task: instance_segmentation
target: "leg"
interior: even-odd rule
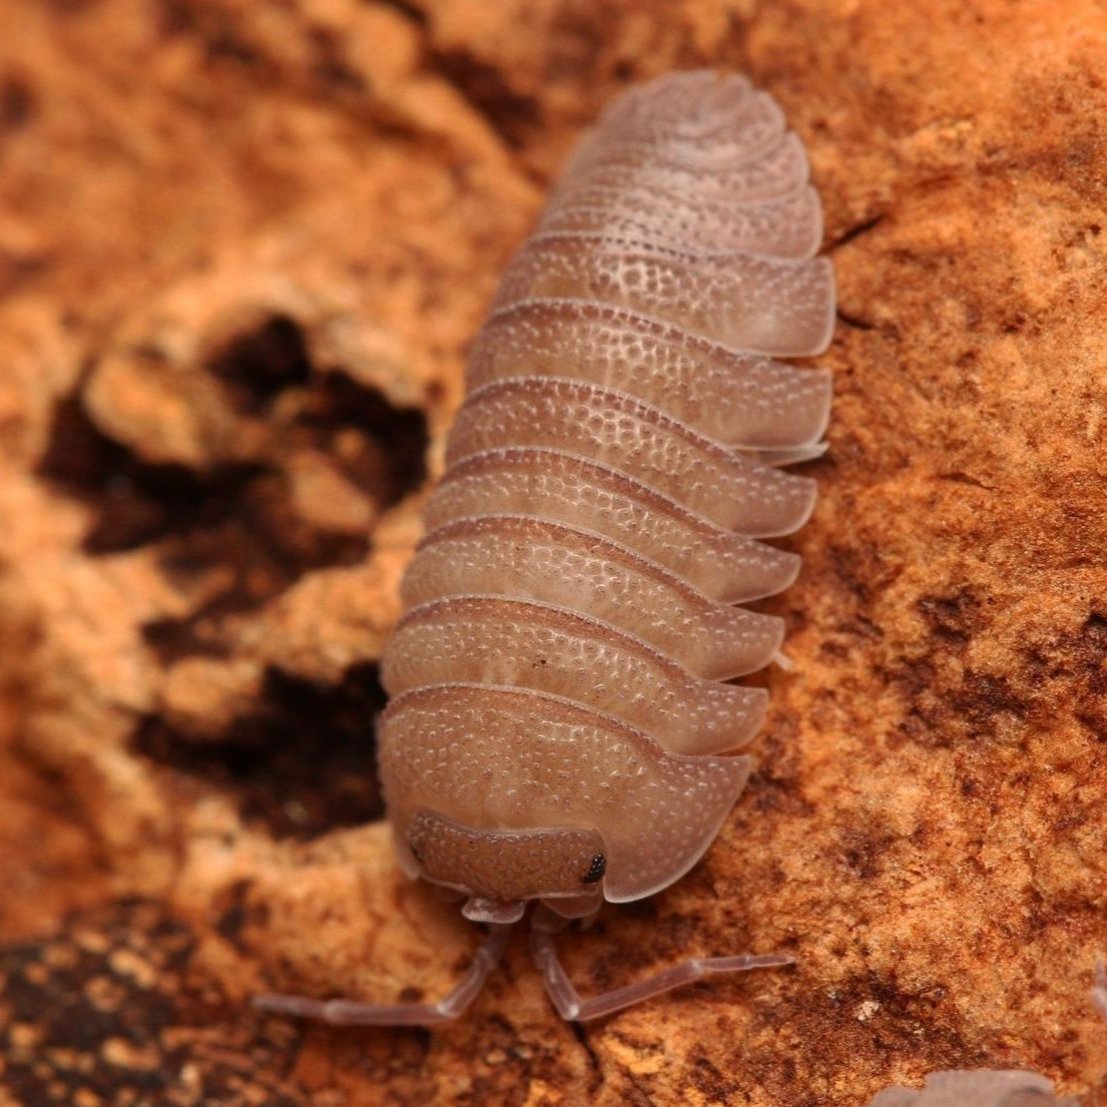
[[[1095,976],[1095,985],[1092,990],[1092,999],[1100,1015],[1107,1021],[1107,964],[1102,960],[1097,960]]]
[[[545,930],[531,929],[530,946],[535,962],[542,973],[549,998],[561,1016],[568,1021],[585,1021],[601,1017],[709,975],[745,971],[765,967],[775,967],[792,963],[792,957],[776,954],[735,956],[689,960],[663,971],[651,978],[583,1000],[558,961],[551,934]]]
[[[300,996],[279,994],[264,994],[252,998],[251,1004],[255,1009],[321,1020],[337,1025],[429,1026],[452,1020],[460,1016],[478,994],[491,971],[497,966],[507,945],[512,926],[492,926],[489,935],[477,950],[468,971],[456,987],[445,998],[433,1003],[370,1004],[338,999],[323,1001]]]

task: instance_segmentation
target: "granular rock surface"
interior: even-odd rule
[[[1029,1068],[1089,1105],[1107,1090],[1107,1031],[1088,1000],[1094,962],[1107,943],[1107,13],[1089,0],[894,2],[471,0],[43,0],[0,0],[0,869],[0,1104],[605,1104],[849,1107],[937,1068]],[[570,147],[607,100],[638,79],[700,65],[745,73],[779,100],[810,152],[840,290],[839,326],[824,362],[835,371],[835,405],[814,520],[788,544],[805,558],[799,583],[763,607],[787,618],[793,670],[771,672],[772,707],[751,784],[703,864],[662,896],[605,913],[590,932],[558,939],[571,976],[585,993],[621,985],[692,954],[787,951],[795,967],[698,985],[582,1028],[556,1019],[520,938],[464,1021],[436,1032],[325,1028],[252,1012],[247,997],[266,989],[389,1000],[444,994],[462,971],[478,938],[456,913],[396,871],[373,772],[372,719],[384,703],[376,668],[461,384],[466,344]]]

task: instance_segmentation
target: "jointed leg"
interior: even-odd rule
[[[790,964],[793,959],[785,955],[771,954],[692,959],[665,970],[646,980],[588,998],[582,998],[570,981],[557,957],[551,934],[546,930],[535,928],[530,932],[530,946],[535,962],[542,973],[549,998],[561,1016],[569,1021],[585,1021],[601,1017],[709,975],[738,972]]]
[[[280,994],[266,994],[253,997],[252,1006],[261,1010],[320,1020],[337,1025],[429,1026],[452,1020],[462,1014],[479,993],[486,979],[502,958],[512,927],[508,925],[493,925],[488,936],[475,953],[474,958],[464,977],[448,995],[434,1003],[371,1004],[340,999],[318,1000],[300,996]]]

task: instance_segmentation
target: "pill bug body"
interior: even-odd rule
[[[1079,1107],[1076,1098],[1056,1098],[1051,1080],[1036,1073],[1017,1070],[959,1070],[934,1073],[928,1076],[923,1089],[889,1088],[877,1094],[869,1103],[869,1107]]]
[[[1023,1070],[945,1070],[927,1074],[922,1088],[889,1087],[876,1094],[866,1107],[1080,1107],[1076,1097],[1060,1097],[1055,1092],[1052,1081],[1043,1075]],[[1102,1019],[1107,1023],[1107,964],[1100,958],[1096,963],[1093,986],[1090,993],[1094,1008]]]
[[[267,1006],[344,1021],[429,1022],[458,1013],[502,949],[502,929],[538,900],[532,943],[556,1005],[569,1017],[591,1017],[710,970],[729,971],[782,959],[730,958],[681,966],[635,993],[582,1006],[556,963],[548,937],[555,918],[590,917],[603,901],[629,901],[657,892],[683,875],[707,849],[750,774],[751,758],[732,755],[760,726],[765,691],[722,683],[765,666],[781,649],[782,621],[735,605],[779,592],[796,577],[798,559],[761,541],[797,530],[812,511],[814,482],[779,467],[818,456],[831,402],[829,373],[773,360],[821,353],[829,342],[836,307],[831,266],[814,255],[821,237],[821,214],[803,150],[774,101],[740,77],[695,71],[662,78],[618,99],[579,148],[533,235],[511,261],[471,356],[467,395],[448,438],[445,476],[426,507],[427,531],[402,582],[404,612],[383,661],[382,677],[391,700],[379,723],[379,765],[403,869],[465,898],[465,916],[494,926],[467,980],[445,1002],[406,1009],[272,1000]]]

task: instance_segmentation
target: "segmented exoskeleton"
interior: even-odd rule
[[[817,257],[822,218],[802,145],[787,129],[776,102],[742,78],[703,71],[667,76],[619,98],[579,149],[534,233],[512,260],[471,356],[467,397],[448,438],[446,473],[426,508],[427,532],[402,582],[405,610],[382,664],[391,701],[379,724],[379,764],[399,857],[406,872],[457,892],[467,918],[491,924],[491,934],[459,989],[438,1003],[385,1006],[265,996],[262,1006],[344,1022],[431,1023],[459,1014],[503,951],[508,928],[536,900],[531,943],[554,1002],[565,1018],[591,1018],[699,976],[785,962],[776,955],[729,957],[686,963],[642,984],[581,1001],[560,968],[550,938],[560,920],[590,917],[604,901],[629,901],[655,893],[688,872],[711,843],[749,775],[752,759],[730,753],[754,736],[766,708],[764,690],[727,683],[779,657],[783,622],[737,605],[787,588],[798,572],[798,558],[761,541],[800,528],[815,502],[814,481],[779,468],[818,456],[830,408],[830,374],[772,359],[822,353],[831,337],[836,300],[830,263]]]

